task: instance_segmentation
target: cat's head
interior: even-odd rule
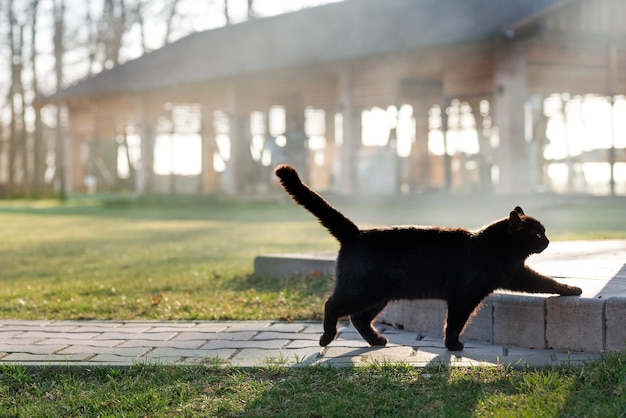
[[[549,241],[546,235],[544,226],[536,219],[529,216],[525,215],[521,207],[517,206],[509,213],[508,224],[510,232],[521,249],[525,250],[529,254],[542,252],[548,246]]]

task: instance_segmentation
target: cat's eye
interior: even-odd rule
[[[537,238],[542,238],[542,233],[538,233],[536,234]]]

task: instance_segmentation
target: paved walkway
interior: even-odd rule
[[[0,324],[0,364],[21,364],[31,366],[105,366],[124,367],[139,363],[178,364],[196,364],[206,362],[245,367],[272,365],[298,366],[311,365],[353,366],[372,363],[399,362],[421,367],[445,364],[455,366],[496,365],[533,366],[558,365],[566,363],[579,364],[590,359],[600,358],[598,354],[572,353],[553,350],[529,349],[467,341],[465,351],[452,353],[446,350],[441,339],[399,330],[383,325],[379,326],[391,342],[384,348],[370,348],[349,324],[341,325],[338,339],[325,348],[319,347],[318,342],[322,327],[320,322],[224,321],[200,321],[178,322],[148,321],[25,321],[2,320]]]

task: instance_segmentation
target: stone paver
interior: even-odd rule
[[[454,354],[446,350],[441,337],[424,335],[379,324],[379,328],[390,340],[386,347],[369,347],[349,323],[340,323],[338,338],[325,348],[319,347],[318,339],[322,330],[321,323],[314,321],[291,322],[259,321],[200,321],[178,322],[144,321],[140,323],[113,321],[0,321],[0,364],[22,364],[30,366],[101,366],[124,367],[139,363],[172,364],[219,364],[246,367],[274,365],[290,366],[327,365],[337,367],[399,362],[419,367],[447,364],[453,366],[491,365],[540,366],[568,363],[578,364],[584,361],[599,358],[598,354],[570,353],[554,350],[536,350],[472,341],[467,341],[465,350]]]
[[[622,298],[612,298],[608,299],[605,305],[606,329],[606,348],[610,351],[618,351],[624,349],[624,341],[626,341],[626,297]]]
[[[599,352],[605,348],[604,338],[605,332],[605,300],[597,299],[555,298],[548,298],[546,304],[547,309],[546,320],[546,338],[548,347],[566,347],[570,350],[593,352]]]
[[[524,295],[500,295],[500,297],[494,298],[494,310],[493,314],[494,342],[497,344],[507,343],[530,348],[542,348],[546,346],[546,332],[545,328],[546,300],[547,299]]]

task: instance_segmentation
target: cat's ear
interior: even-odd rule
[[[514,230],[517,230],[519,227],[523,222],[523,221],[520,217],[520,213],[517,213],[519,212],[515,210],[510,212],[509,219],[509,223],[510,227]]]
[[[516,206],[513,210],[519,214],[524,215],[524,212],[520,206]]]

